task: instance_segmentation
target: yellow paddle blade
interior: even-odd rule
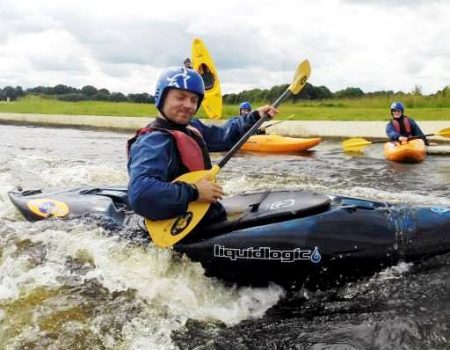
[[[173,245],[182,239],[194,229],[204,216],[208,210],[211,203],[207,202],[194,201],[189,203],[187,210],[184,214],[171,219],[154,221],[153,220],[145,219],[145,223],[152,240],[157,246],[165,248]],[[215,181],[216,176],[220,170],[219,166],[215,165],[211,170],[204,170],[187,173],[174,180],[174,182],[179,182],[194,183],[208,176],[211,181]]]
[[[445,137],[450,137],[450,127],[448,128],[446,128],[439,131],[434,134],[437,135]]]
[[[342,142],[342,146],[344,151],[349,152],[360,152],[366,147],[371,144],[373,143],[363,138],[353,138]]]
[[[311,68],[310,64],[308,60],[303,60],[299,65],[296,70],[293,81],[289,87],[288,89],[292,92],[291,93],[295,95],[299,93],[300,91],[305,85],[311,73]]]

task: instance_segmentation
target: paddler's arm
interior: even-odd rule
[[[400,136],[401,135],[397,132],[396,132],[392,122],[389,122],[386,127],[386,133],[388,137],[391,141],[398,141]]]
[[[214,152],[229,150],[256,122],[260,118],[258,111],[254,111],[243,117],[240,116],[234,117],[221,126],[213,125],[206,125],[197,119],[194,119],[191,124],[199,130],[202,134],[209,151]]]
[[[209,151],[213,152],[222,151],[226,151],[232,148],[251,127],[259,120],[262,113],[268,111],[272,117],[277,114],[277,110],[268,105],[259,108],[251,112],[244,116],[237,116],[231,119],[222,126],[212,125],[208,126],[196,119],[192,121],[192,125],[198,129],[202,134],[205,141],[208,147]]]

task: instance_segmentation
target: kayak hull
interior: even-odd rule
[[[321,138],[298,138],[286,137],[279,135],[255,135],[250,137],[248,141],[243,145],[241,149],[242,151],[259,152],[272,153],[295,152],[299,152],[307,150],[317,145],[321,142]]]
[[[411,140],[407,143],[401,144],[390,142],[385,143],[384,148],[384,155],[387,160],[399,162],[411,163],[415,163],[422,162],[426,157],[426,147],[424,141],[420,139]]]
[[[222,115],[222,96],[219,78],[214,62],[205,44],[200,39],[196,38],[192,44],[192,53],[193,69],[199,72],[203,79],[205,84],[205,94],[202,102],[202,106],[209,118],[214,119],[220,119]]]
[[[201,263],[207,275],[242,285],[266,285],[272,282],[291,288],[325,288],[366,276],[401,261],[413,261],[450,251],[450,207],[440,206],[405,206],[341,196],[327,195],[305,191],[285,191],[249,193],[223,199],[223,203],[229,217],[227,221],[200,227],[174,246],[175,251]],[[10,199],[24,216],[31,221],[54,218],[64,219],[81,218],[92,218],[111,231],[122,232],[127,231],[129,236],[142,235],[149,241],[149,237],[142,224],[142,219],[130,211],[126,189],[117,187],[104,188],[83,188],[53,192],[33,191],[14,191],[9,193]]]

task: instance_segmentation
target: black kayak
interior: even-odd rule
[[[248,193],[226,198],[222,202],[228,213],[227,221],[199,228],[174,246],[175,251],[186,254],[191,260],[200,262],[208,275],[234,283],[246,285],[265,285],[272,282],[288,287],[324,288],[365,276],[402,261],[415,261],[450,251],[450,206],[408,206],[355,198],[296,190],[279,190]],[[87,217],[94,219],[110,228],[122,230],[127,228],[144,230],[144,225],[139,225],[140,218],[130,209],[126,188],[113,186],[102,188],[91,187],[48,192],[37,190],[28,191],[18,190],[9,192],[10,199],[28,221],[34,221],[51,218],[65,219]]]

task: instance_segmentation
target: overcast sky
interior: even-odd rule
[[[25,88],[63,84],[80,88],[85,85],[128,93],[147,92],[154,95],[154,87],[158,74],[167,66],[180,65],[185,57],[190,56],[192,39],[198,36],[205,42],[216,64],[224,93],[238,92],[249,88],[265,88],[289,82],[300,59],[309,58],[312,68],[311,83],[316,86],[323,85],[334,91],[350,87],[360,87],[364,91],[389,90],[409,92],[418,84],[426,95],[450,85],[450,0],[276,0],[225,0],[221,1],[139,0],[116,1],[112,0],[0,0],[0,87],[11,85]]]

